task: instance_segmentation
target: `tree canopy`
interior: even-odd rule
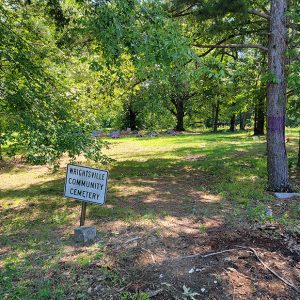
[[[269,160],[270,190],[289,190],[285,144],[284,126],[277,126],[276,115],[280,115],[281,124],[295,126],[299,125],[299,13],[296,1],[290,1],[288,9],[276,0],[199,1],[195,0],[175,1],[144,1],[132,0],[92,1],[22,0],[16,1],[1,1],[0,12],[0,54],[1,74],[0,105],[1,109],[0,124],[1,143],[10,145],[9,150],[13,155],[14,149],[23,149],[29,161],[37,163],[56,163],[65,152],[73,158],[83,153],[89,158],[103,162],[108,159],[100,153],[101,147],[105,145],[100,139],[94,139],[90,133],[95,129],[108,128],[156,130],[171,128],[181,131],[191,126],[204,125],[215,131],[221,126],[227,125],[231,131],[235,131],[239,122],[241,131],[251,125],[256,135],[264,134],[266,121],[269,157],[275,159]],[[274,178],[278,151],[282,154],[281,172],[286,178]],[[281,68],[286,71],[282,79],[282,86],[272,62],[277,61],[281,56]],[[279,24],[286,33],[286,44],[277,40]],[[276,42],[284,46],[275,53],[271,45]],[[286,116],[285,102],[279,102],[281,98],[289,97]],[[279,103],[284,103],[279,112]],[[282,13],[281,21],[276,17]],[[278,136],[273,140],[275,130]]]

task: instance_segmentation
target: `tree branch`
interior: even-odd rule
[[[191,4],[191,5],[181,11],[174,14],[173,13],[171,17],[173,18],[180,17],[188,15],[189,15],[193,12],[188,11],[195,6],[193,5],[195,4]]]
[[[300,24],[292,23],[288,23],[287,27],[288,25],[288,27],[293,29],[297,31],[300,31]]]
[[[221,45],[223,43],[236,36],[237,35],[234,35],[232,34],[216,43],[216,45]],[[199,57],[203,57],[207,55],[217,47],[213,47],[215,48],[212,48],[203,53],[204,54],[199,55]]]
[[[201,48],[213,48],[211,49],[220,48],[241,48],[239,49],[246,48],[254,48],[259,49],[264,51],[268,51],[268,48],[263,46],[264,45],[254,44],[230,44],[220,45],[216,44],[212,45],[196,44],[193,44],[194,47]]]
[[[267,13],[260,12],[254,9],[250,10],[248,10],[248,13],[254,15],[261,17],[267,20],[271,19],[270,18],[270,15],[266,14]]]

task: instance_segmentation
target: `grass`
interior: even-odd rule
[[[181,222],[196,222],[199,233],[205,235],[214,220],[218,219],[233,225],[256,221],[265,222],[264,210],[275,202],[273,196],[265,191],[267,177],[266,170],[266,143],[263,137],[256,139],[246,132],[232,134],[226,133],[212,134],[208,133],[180,135],[172,137],[140,138],[127,137],[111,141],[111,149],[106,153],[116,160],[108,166],[98,166],[89,162],[84,163],[110,170],[107,202],[105,206],[88,205],[87,221],[97,227],[99,239],[95,245],[80,247],[73,242],[73,231],[79,221],[79,202],[63,198],[63,192],[65,165],[58,173],[53,173],[47,167],[8,163],[2,166],[0,173],[1,188],[0,195],[0,299],[67,299],[65,298],[89,299],[91,295],[87,292],[94,283],[93,276],[103,277],[102,285],[107,288],[103,293],[112,293],[113,286],[125,286],[128,278],[124,278],[113,269],[114,259],[107,249],[107,241],[112,238],[122,239],[126,230],[139,227],[148,234],[157,238],[166,238],[183,230]],[[298,203],[292,202],[290,208],[283,211],[275,209],[271,222],[280,222],[295,231],[299,225],[300,208]],[[287,134],[291,139],[288,145],[290,170],[295,189],[299,191],[299,173],[295,167],[297,158],[298,133],[297,129],[288,129]],[[122,291],[118,294],[120,299],[148,299],[146,294],[140,295]],[[128,260],[134,253],[127,251],[120,255],[120,259]],[[172,231],[166,229],[172,222]]]

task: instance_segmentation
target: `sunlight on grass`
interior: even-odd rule
[[[267,206],[274,202],[273,196],[265,191],[267,179],[266,166],[266,145],[265,138],[255,139],[246,132],[231,134],[226,133],[212,134],[207,133],[151,138],[123,138],[111,141],[111,148],[105,152],[116,160],[108,166],[97,165],[90,162],[84,163],[110,171],[108,187],[107,204],[103,206],[89,204],[87,208],[87,223],[95,225],[101,237],[105,240],[118,237],[134,228],[139,228],[145,235],[149,234],[153,239],[166,239],[184,236],[205,236],[207,231],[221,226],[227,222],[235,226],[235,222],[266,222],[264,212]],[[7,294],[13,295],[11,299],[31,299],[33,294],[36,300],[52,298],[63,299],[65,294],[79,293],[80,289],[87,289],[89,280],[85,278],[80,281],[76,280],[76,272],[86,270],[95,264],[100,264],[99,271],[107,280],[107,284],[117,284],[122,281],[119,275],[103,266],[114,259],[101,243],[85,247],[83,253],[73,242],[73,231],[79,221],[80,203],[74,200],[63,198],[65,160],[59,173],[53,173],[48,168],[39,166],[33,167],[20,165],[3,168],[0,174],[1,183],[0,198],[0,298],[4,300]],[[274,219],[294,229],[299,223],[300,208],[298,203],[292,201],[290,210],[284,212],[274,210]],[[290,167],[297,183],[296,163],[298,146],[298,131],[287,129],[287,135],[292,139],[287,143]],[[120,259],[130,259],[133,254],[127,250]],[[149,264],[149,259],[145,253],[145,263]],[[54,280],[61,280],[61,284],[56,284]]]

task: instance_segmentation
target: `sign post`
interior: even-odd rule
[[[86,212],[86,204],[87,206],[86,202],[82,202],[81,209],[80,225],[80,226],[84,226],[85,222]]]
[[[85,222],[86,214],[86,209],[87,203],[91,203],[101,205],[105,204],[107,188],[108,171],[94,168],[70,164],[67,164],[67,171],[65,181],[64,196],[70,198],[76,199],[82,201],[81,210],[80,223],[80,227],[75,230],[75,240],[85,243],[90,241],[94,239],[96,235],[96,228],[92,227],[84,226]]]

